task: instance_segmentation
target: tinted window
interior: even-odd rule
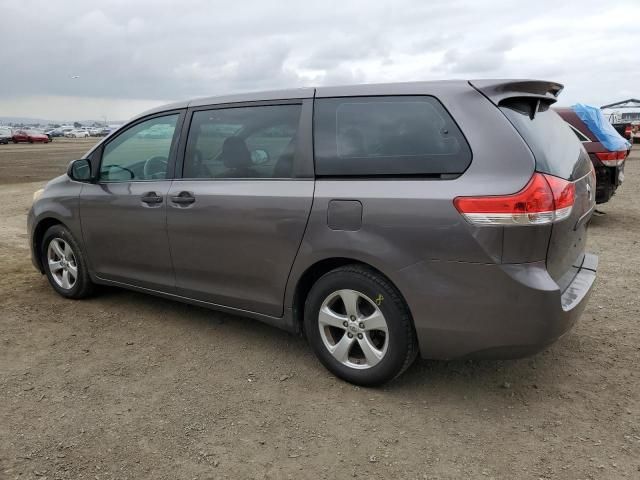
[[[179,114],[169,115],[170,116],[157,117],[137,124],[121,133],[104,147],[100,171],[100,180],[105,181],[158,180],[166,178],[167,168],[173,138]]]
[[[194,112],[190,126],[183,171],[183,178],[288,178],[292,177],[298,125],[300,117],[301,105],[277,105],[218,109]]]
[[[471,151],[460,130],[441,104],[435,98],[427,96],[409,96],[405,97],[361,97],[317,99],[314,108],[314,142],[316,173],[320,175],[399,175],[458,174],[463,172],[471,162]]]
[[[519,132],[533,153],[536,161],[536,170],[566,179],[578,178],[582,173],[582,164],[579,160],[583,149],[569,125],[555,112],[542,105],[532,118],[531,111],[520,107],[516,102],[511,105],[499,107]]]

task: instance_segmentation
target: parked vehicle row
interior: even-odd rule
[[[82,128],[62,127],[45,131],[32,128],[13,128],[5,126],[0,126],[0,144],[8,144],[9,142],[18,143],[47,143],[58,137],[73,138],[87,138],[91,136],[100,137],[108,136],[114,129],[108,127]]]
[[[303,333],[321,362],[337,376],[360,385],[376,385],[400,375],[419,354],[425,358],[518,357],[541,350],[570,330],[584,309],[596,275],[597,257],[585,252],[587,229],[595,204],[595,172],[589,157],[569,126],[551,108],[563,86],[547,81],[478,80],[312,88],[201,99],[154,109],[134,119],[69,166],[68,172],[34,194],[28,225],[33,263],[61,296],[74,299],[88,297],[95,284],[114,285],[252,317],[293,332]]]

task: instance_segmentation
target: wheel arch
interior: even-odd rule
[[[303,332],[304,328],[304,307],[306,299],[311,289],[318,279],[327,273],[337,268],[348,265],[359,265],[367,268],[382,276],[397,290],[400,297],[407,307],[412,325],[415,327],[411,310],[402,292],[391,278],[379,269],[367,262],[353,258],[345,257],[330,257],[319,260],[307,267],[297,280],[293,296],[292,305],[292,310],[293,322],[299,332]]]
[[[61,221],[54,217],[46,217],[39,220],[34,229],[34,232],[32,238],[32,243],[31,247],[33,251],[35,261],[37,262],[37,266],[40,272],[44,274],[44,267],[42,263],[42,257],[40,253],[42,249],[42,243],[45,232],[51,227],[55,225],[67,226]]]

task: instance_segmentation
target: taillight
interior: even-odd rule
[[[607,152],[596,152],[595,154],[600,161],[606,166],[613,167],[620,165],[624,162],[627,154],[626,150],[621,151]]]
[[[454,198],[454,204],[457,210],[470,222],[477,225],[538,225],[547,224],[565,219],[570,215],[575,199],[575,185],[571,182],[557,177],[535,172],[528,184],[519,192],[514,194],[501,196],[461,197]]]

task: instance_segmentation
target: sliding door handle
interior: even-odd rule
[[[171,196],[171,201],[176,204],[181,205],[186,205],[194,203],[196,199],[195,198],[194,196],[191,192],[183,191],[178,194],[179,195],[173,196]]]
[[[149,192],[142,195],[141,200],[142,202],[148,204],[157,204],[162,203],[163,199],[161,195],[160,197],[156,192]]]

